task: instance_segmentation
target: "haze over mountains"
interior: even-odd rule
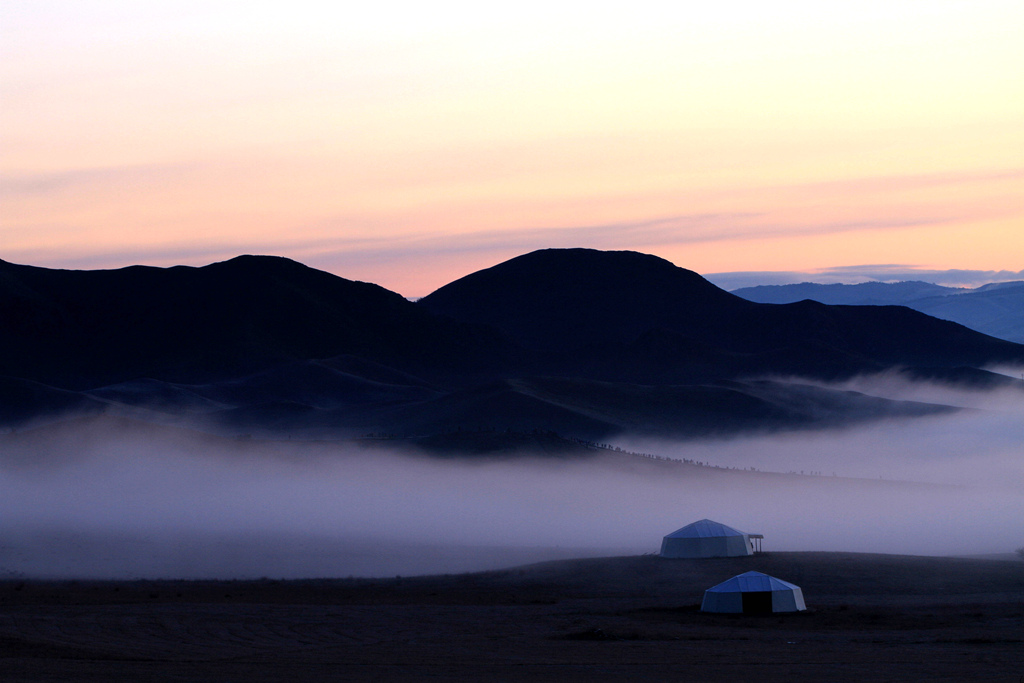
[[[0,425],[18,429],[43,422],[98,412],[194,427],[229,435],[332,439],[385,434],[456,450],[481,449],[464,434],[556,432],[566,437],[601,439],[625,432],[678,437],[838,425],[885,417],[936,414],[952,408],[824,388],[821,383],[896,368],[946,382],[1009,387],[1012,380],[983,370],[992,364],[1024,364],[1024,347],[900,306],[834,306],[808,301],[782,305],[753,302],[719,289],[696,274],[649,254],[554,248],[530,253],[455,281],[415,303],[376,285],[348,280],[278,257],[245,256],[199,268],[133,267],[108,271],[63,271],[0,263]]]
[[[829,304],[868,305],[903,305],[941,319],[954,321],[973,329],[998,338],[1024,344],[1024,281],[996,282],[970,289],[948,287],[920,281],[870,282],[852,285],[807,283],[748,287],[732,290],[734,294],[754,302],[784,304],[807,299]]]

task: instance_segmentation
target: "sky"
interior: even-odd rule
[[[286,256],[346,278],[371,281],[408,296],[421,296],[458,277],[541,247],[584,247],[646,251],[700,273],[878,269],[1020,271],[1024,244],[1024,6],[1019,0],[839,2],[608,3],[346,2],[3,0],[0,4],[0,259],[56,268],[203,265],[249,252]]]

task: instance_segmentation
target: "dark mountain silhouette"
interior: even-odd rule
[[[246,256],[200,268],[135,267],[105,271],[65,271],[0,263],[0,427],[22,428],[63,414],[98,413],[194,426],[232,436],[334,439],[383,434],[422,444],[522,444],[537,432],[592,439],[630,432],[687,437],[844,424],[888,416],[913,416],[943,411],[945,407],[901,402],[824,388],[779,377],[838,378],[901,366],[909,376],[974,386],[1001,385],[981,368],[995,362],[1024,364],[1024,348],[902,307],[829,306],[808,301],[787,305],[756,304],[719,289],[696,274],[647,254],[569,249],[534,252],[458,280],[414,304],[376,285],[346,280],[282,258]]]
[[[562,351],[610,343],[631,343],[647,330],[660,329],[687,332],[700,321],[720,321],[720,327],[756,308],[748,302],[725,292],[696,274],[655,256],[631,252],[608,252],[585,249],[551,249],[533,252],[467,276],[441,288],[418,302],[420,306],[440,315],[492,325],[525,347]]]
[[[175,382],[198,382],[235,377],[285,362],[333,357],[346,353],[428,371],[441,370],[448,375],[470,372],[502,355],[502,342],[495,336],[480,338],[471,329],[431,316],[397,294],[376,285],[346,280],[279,257],[245,256],[199,268],[179,266],[165,269],[139,266],[107,271],[64,271],[0,263],[0,318],[5,326],[0,339],[0,374],[24,377],[70,389],[82,389],[145,377]]]
[[[828,304],[877,305],[904,305],[937,318],[956,322],[972,329],[994,337],[1024,344],[1024,281],[990,283],[974,289],[950,288],[923,282],[902,282],[892,283],[872,282],[853,285],[804,283],[791,285],[762,286],[737,289],[732,293],[754,302],[784,304],[808,299]]]
[[[651,358],[644,345],[668,346],[655,370],[673,380],[693,374],[688,351],[692,349],[707,368],[707,376],[723,377],[768,372],[837,377],[893,365],[973,366],[1020,357],[1021,347],[981,335],[956,324],[935,319],[903,307],[828,306],[807,300],[787,305],[757,304],[723,291],[692,272],[657,257],[629,252],[605,252],[582,249],[554,249],[530,253],[455,281],[419,301],[421,308],[468,323],[490,325],[524,347],[568,354],[579,363],[604,367],[593,372],[603,378],[636,361],[636,355]]]

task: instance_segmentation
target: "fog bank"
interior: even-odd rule
[[[622,439],[623,448],[736,468],[823,473],[819,476],[787,476],[680,466],[617,454],[575,461],[525,457],[476,461],[442,459],[334,444],[222,440],[185,431],[99,418],[0,437],[0,576],[280,578],[456,572],[500,567],[558,557],[656,552],[664,534],[704,517],[764,536],[764,550],[823,550],[948,555],[1010,552],[1024,543],[1024,435],[1019,401],[1004,397],[997,404],[947,417],[824,432],[693,443]],[[899,484],[891,480],[932,482],[928,485]]]

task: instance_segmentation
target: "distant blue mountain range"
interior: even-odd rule
[[[853,305],[902,305],[938,318],[955,322],[988,335],[1024,344],[1024,281],[990,283],[973,289],[948,287],[921,281],[906,281],[893,283],[873,282],[854,284],[822,284],[806,282],[797,284],[755,286],[732,290],[733,294],[754,302],[781,304],[810,300],[826,304]]]

